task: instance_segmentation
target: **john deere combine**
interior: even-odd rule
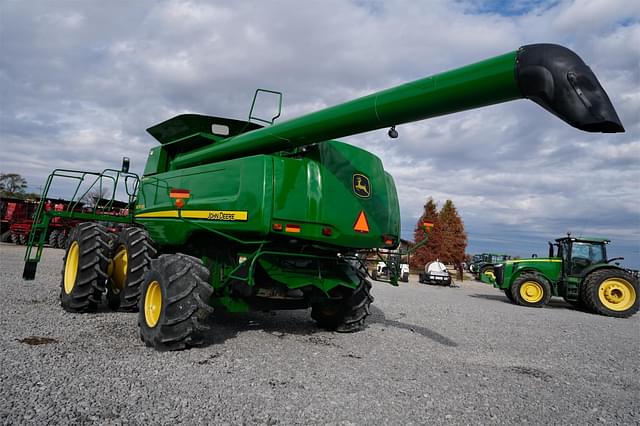
[[[376,93],[279,124],[258,125],[250,118],[245,121],[193,114],[181,115],[147,129],[160,144],[151,149],[129,218],[131,227],[112,237],[98,224],[79,225],[67,244],[61,287],[61,306],[72,312],[92,311],[106,293],[112,306],[128,309],[138,306],[140,334],[146,344],[160,350],[171,350],[201,344],[207,316],[216,309],[232,311],[311,308],[311,316],[321,327],[346,332],[362,329],[373,299],[366,271],[353,255],[357,250],[396,248],[401,237],[398,198],[392,177],[386,173],[378,156],[334,139],[382,128],[390,128],[389,136],[397,137],[396,125],[527,97],[578,129],[593,132],[623,132],[623,128],[610,101],[591,70],[574,52],[554,44],[527,45],[513,52]],[[25,278],[33,278],[41,250],[32,255],[30,246],[26,255]],[[40,212],[37,221],[43,226],[54,212]],[[35,231],[30,238],[31,245],[37,243]]]

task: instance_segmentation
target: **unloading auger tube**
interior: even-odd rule
[[[387,127],[522,98],[530,99],[572,126],[585,131],[609,133],[625,131],[606,93],[591,70],[576,53],[562,46],[551,44],[533,44],[524,46],[515,51],[460,68],[411,82],[278,124],[224,139],[214,144],[175,157],[170,167],[174,170],[207,163],[251,155],[271,153]]]

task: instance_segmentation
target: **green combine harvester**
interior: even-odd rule
[[[558,45],[538,44],[444,73],[428,77],[277,124],[269,120],[264,127],[251,118],[242,120],[190,114],[180,115],[147,129],[160,144],[150,150],[142,178],[127,171],[129,167],[97,173],[57,170],[48,179],[42,200],[55,179],[67,177],[82,182],[91,179],[98,187],[108,180],[116,196],[116,183],[125,184],[131,207],[126,217],[108,217],[108,208],[87,213],[38,211],[26,255],[24,278],[33,280],[42,251],[45,231],[52,216],[69,216],[94,221],[77,226],[67,242],[60,296],[62,307],[71,312],[90,312],[106,300],[113,309],[138,310],[141,340],[159,350],[175,350],[203,343],[207,315],[215,311],[242,312],[257,310],[311,308],[311,317],[322,327],[344,333],[362,329],[373,299],[367,272],[355,254],[359,250],[397,248],[400,238],[400,214],[395,184],[376,155],[334,139],[388,127],[390,137],[397,137],[397,125],[527,97],[574,127],[588,132],[621,132],[625,131],[608,97],[589,67],[573,52]],[[109,234],[98,222],[106,217],[112,222],[125,222],[130,225],[117,234]],[[394,286],[399,274],[392,274]]]

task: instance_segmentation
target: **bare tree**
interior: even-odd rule
[[[0,174],[0,195],[6,197],[20,197],[25,195],[25,191],[27,187],[27,181],[21,175],[14,173],[9,173],[7,174]]]

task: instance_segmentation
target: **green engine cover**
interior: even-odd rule
[[[399,208],[395,185],[391,176],[385,172],[379,158],[365,150],[336,141],[309,146],[302,152],[289,155],[257,155],[197,166],[185,169],[149,174],[142,178],[136,211],[136,221],[144,225],[155,242],[161,245],[180,245],[185,243],[194,232],[201,230],[220,231],[240,239],[258,239],[278,235],[344,248],[356,249],[396,246],[399,240],[400,226]],[[189,190],[183,209],[177,208],[170,191],[177,189]],[[163,154],[163,147],[157,147],[148,163],[156,164]]]

